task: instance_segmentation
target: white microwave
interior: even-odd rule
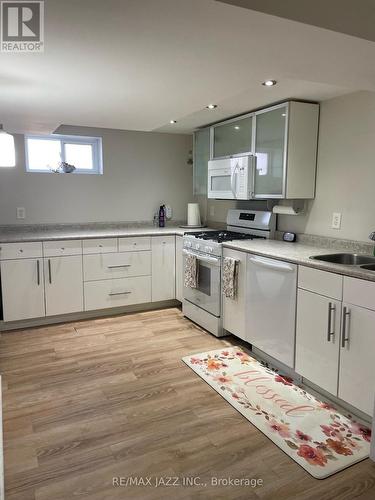
[[[253,176],[254,155],[245,155],[243,156],[211,160],[208,163],[208,198],[217,199],[225,199],[248,200],[253,198]]]

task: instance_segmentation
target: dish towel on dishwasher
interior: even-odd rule
[[[184,286],[187,287],[193,288],[197,288],[198,282],[198,274],[197,257],[193,255],[186,255],[185,265],[184,278]]]
[[[235,259],[229,257],[225,257],[223,263],[223,276],[222,278],[223,292],[226,298],[234,299],[237,293],[238,273],[239,261]]]

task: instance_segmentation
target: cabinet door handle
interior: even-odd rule
[[[349,342],[349,331],[348,327],[347,322],[350,317],[350,311],[347,307],[343,307],[343,318],[342,337],[341,348],[345,348],[346,343]]]
[[[48,260],[48,265],[49,279],[49,283],[52,284],[51,266],[51,262],[49,258]]]
[[[40,283],[40,262],[41,261],[37,260],[37,284],[39,287]]]
[[[127,264],[125,265],[112,265],[106,266],[110,269],[123,268],[131,267],[131,265]]]
[[[335,331],[333,330],[332,332],[332,313],[336,310],[336,306],[333,303],[329,302],[328,309],[328,322],[327,337],[327,341],[330,342],[332,337],[335,335]]]
[[[107,295],[112,296],[125,295],[133,293],[130,291],[125,291],[123,292],[116,292],[110,293]]]

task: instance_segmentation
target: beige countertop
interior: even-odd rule
[[[0,226],[0,243],[26,242],[37,241],[52,241],[68,239],[81,239],[127,237],[138,236],[175,235],[183,236],[185,232],[197,231],[200,229],[185,229],[171,223],[163,228],[157,227],[143,223],[137,224],[105,223],[93,223],[91,224],[79,224],[71,225],[67,224],[53,225],[17,226]],[[332,253],[341,253],[349,251],[338,247],[323,247],[299,243],[289,243],[277,240],[266,240],[256,239],[254,240],[241,240],[224,243],[224,248],[230,248],[280,260],[286,261],[348,276],[375,281],[375,272],[369,271],[356,266],[351,266],[329,263],[310,259],[311,256]],[[209,227],[204,230],[211,230]]]
[[[51,226],[53,225],[37,226],[4,226],[0,227],[0,243],[26,242],[37,241],[52,241],[70,239],[114,238],[119,237],[144,236],[169,235],[176,235],[183,236],[185,232],[199,231],[201,229],[190,229],[182,228],[177,225],[170,224],[163,228],[156,227],[152,225],[141,225],[137,226],[113,224],[101,224],[64,225],[66,224]]]
[[[263,240],[257,239],[255,240],[236,241],[225,243],[223,247],[247,252],[266,257],[272,258],[327,271],[347,276],[365,279],[371,281],[375,281],[375,272],[363,269],[357,266],[352,266],[337,264],[314,260],[310,259],[311,256],[336,253],[346,253],[345,250],[336,248],[325,248],[297,243],[291,243],[275,240]]]

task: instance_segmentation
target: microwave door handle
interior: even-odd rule
[[[234,197],[235,199],[237,196],[237,191],[236,193],[237,185],[237,175],[238,163],[236,163],[236,164],[232,170],[231,173],[231,190]]]

